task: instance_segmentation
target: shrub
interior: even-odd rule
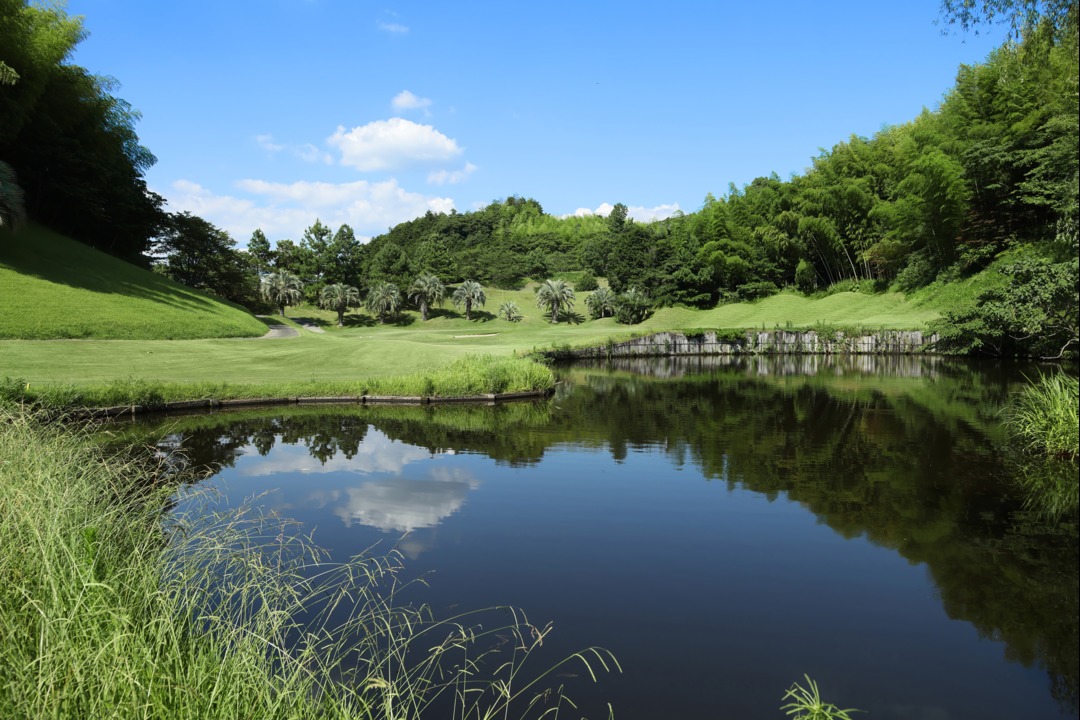
[[[596,276],[591,273],[587,272],[573,285],[576,292],[587,292],[597,290],[599,286]]]
[[[805,294],[812,294],[817,288],[817,274],[812,264],[804,258],[799,262],[795,272],[795,284],[798,290]]]

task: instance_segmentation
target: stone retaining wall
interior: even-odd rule
[[[664,332],[598,347],[547,351],[547,355],[554,359],[605,359],[619,357],[698,355],[788,354],[919,354],[929,352],[928,348],[937,340],[937,336],[917,331],[882,331],[866,334],[850,335],[842,331],[826,335],[813,331],[788,331],[784,330],[762,331],[751,330],[736,338],[727,332],[718,337],[716,330],[690,336],[677,332]]]

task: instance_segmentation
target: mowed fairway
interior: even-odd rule
[[[519,291],[488,290],[488,303],[469,321],[451,306],[435,310],[431,319],[422,323],[416,311],[401,312],[397,321],[383,325],[361,311],[347,315],[345,328],[337,328],[334,313],[305,306],[288,309],[288,316],[316,322],[326,332],[318,333],[299,327],[299,337],[276,339],[143,340],[0,340],[0,376],[17,377],[29,382],[95,383],[128,378],[167,382],[197,382],[262,383],[352,379],[398,375],[437,368],[467,354],[509,355],[564,345],[585,346],[647,332],[693,328],[740,328],[811,327],[820,323],[870,329],[919,329],[939,314],[933,309],[908,302],[899,294],[869,295],[845,292],[816,300],[785,293],[756,303],[729,305],[703,311],[683,308],[664,308],[638,326],[618,325],[610,318],[588,321],[580,296],[573,309],[581,321],[550,324],[545,313],[536,307],[531,286]],[[504,301],[514,300],[526,317],[514,324],[495,317],[492,312]]]

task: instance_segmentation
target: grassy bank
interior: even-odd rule
[[[243,308],[221,301],[120,260],[33,223],[15,234],[4,232],[0,239],[0,292],[4,308],[0,316],[0,338],[39,339],[70,338],[125,339],[182,339],[224,337],[252,337],[264,334],[267,327]]]
[[[70,431],[42,426],[26,414],[0,411],[0,577],[0,716],[7,718],[415,718],[439,701],[457,707],[456,717],[489,717],[509,704],[512,717],[533,717],[566,701],[557,690],[535,705],[528,703],[563,666],[527,669],[548,630],[529,625],[520,615],[501,613],[498,622],[467,615],[448,623],[432,623],[424,609],[396,605],[401,586],[397,558],[358,557],[344,566],[326,563],[317,549],[285,523],[240,512],[227,516],[163,516],[166,478],[144,462],[104,457],[91,441]],[[587,676],[611,661],[609,655],[591,649],[569,659]],[[487,643],[498,632],[512,637],[503,656]],[[479,661],[487,656],[492,674],[482,674]]]
[[[91,384],[29,382],[21,378],[0,378],[0,402],[32,405],[45,409],[139,405],[153,408],[167,402],[206,399],[224,400],[235,399],[299,397],[384,396],[467,397],[480,395],[551,390],[554,386],[554,373],[547,367],[527,359],[476,355],[460,358],[443,367],[406,374],[353,379],[322,380],[314,378],[288,381],[239,383],[218,381],[166,382],[131,377]]]

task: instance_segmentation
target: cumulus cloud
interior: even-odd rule
[[[426,164],[442,164],[454,160],[462,154],[463,150],[456,141],[439,132],[433,126],[420,124],[401,118],[392,118],[373,122],[347,130],[341,125],[327,140],[328,144],[341,152],[341,164],[354,167],[365,172],[388,170]]]
[[[422,110],[426,111],[432,104],[432,100],[428,98],[420,97],[407,90],[404,90],[394,97],[391,102],[392,106],[395,110]]]
[[[642,206],[628,206],[627,216],[639,222],[651,222],[671,217],[682,211],[677,202],[670,204],[663,204],[649,208]],[[605,217],[614,209],[614,205],[604,202],[594,210],[587,208],[578,208],[571,215],[577,217],[582,217],[595,215]]]
[[[392,478],[365,482],[358,486],[345,489],[342,497],[332,511],[348,526],[357,523],[377,528],[385,532],[410,532],[420,528],[433,527],[463,506],[470,491],[478,487],[478,482],[466,473],[456,477],[439,477],[433,472],[430,479]]]
[[[449,184],[456,184],[465,180],[470,175],[478,169],[474,164],[467,162],[463,168],[459,170],[441,170],[430,172],[426,180],[430,184],[440,185]]]
[[[393,34],[403,34],[408,33],[409,29],[407,26],[393,22],[379,21],[376,26],[382,31]]]
[[[279,183],[247,178],[237,183],[237,190],[247,196],[219,194],[188,180],[178,180],[166,194],[171,210],[192,212],[227,231],[242,243],[258,227],[272,238],[297,238],[318,218],[333,228],[347,222],[362,237],[371,237],[398,223],[418,217],[426,212],[447,213],[455,208],[452,198],[426,195],[405,190],[393,179],[380,182],[359,181],[348,183],[305,182]]]

